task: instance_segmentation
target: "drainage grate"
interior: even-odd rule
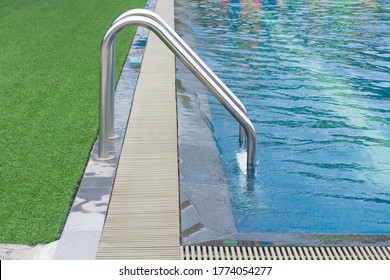
[[[260,247],[210,246],[181,246],[181,259],[186,260],[390,260],[390,247]]]

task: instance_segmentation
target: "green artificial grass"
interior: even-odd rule
[[[96,137],[98,129],[99,78],[100,44],[102,37],[116,16],[129,9],[145,6],[145,0],[0,0],[0,7],[0,243],[34,244],[51,242],[58,237],[71,203],[73,196],[86,164],[91,147]],[[122,66],[130,45],[135,28],[119,33],[117,40],[117,77]]]

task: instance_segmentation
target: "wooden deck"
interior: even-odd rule
[[[151,32],[147,44],[127,129],[103,232],[96,259],[180,259],[180,224],[179,207],[177,123],[175,87],[175,57],[167,47]],[[173,0],[159,0],[156,7],[156,12],[161,16],[172,26],[174,25],[173,6]]]

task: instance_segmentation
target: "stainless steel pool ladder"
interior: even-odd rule
[[[256,132],[251,122],[247,116],[245,107],[241,102],[229,89],[178,35],[164,20],[155,13],[147,10],[140,9],[136,9],[125,12],[116,19],[108,30],[103,38],[101,45],[101,74],[100,119],[99,144],[98,157],[101,160],[107,160],[112,158],[109,153],[109,139],[115,139],[114,130],[114,80],[115,46],[115,37],[121,30],[129,26],[143,26],[154,32],[164,43],[217,99],[240,124],[240,147],[243,143],[245,134],[247,141],[247,171],[253,171],[256,161]]]

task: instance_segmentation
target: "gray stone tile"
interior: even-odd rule
[[[71,212],[68,217],[68,221],[65,226],[63,233],[86,231],[101,231],[104,225],[105,217],[105,213],[93,212],[89,213],[77,212]]]
[[[113,176],[107,177],[101,177],[95,176],[97,177],[89,176],[84,176],[82,179],[81,184],[83,187],[84,188],[101,188],[106,189],[111,187],[113,183],[114,179],[114,177]]]
[[[200,217],[199,213],[195,207],[191,205],[190,206],[186,208],[181,210],[181,226],[182,232],[183,232],[188,229],[189,229],[195,225],[200,223]]]
[[[85,188],[79,189],[74,202],[72,209],[72,211],[89,212],[102,212],[97,208],[108,204],[110,193],[111,195],[111,188],[107,187],[105,188]],[[93,208],[87,206],[92,203],[93,204]]]
[[[62,236],[56,253],[53,259],[62,260],[94,260],[96,256],[97,250],[101,235],[101,232],[96,232],[90,231],[84,232],[78,231],[80,232],[73,232],[67,233]]]

